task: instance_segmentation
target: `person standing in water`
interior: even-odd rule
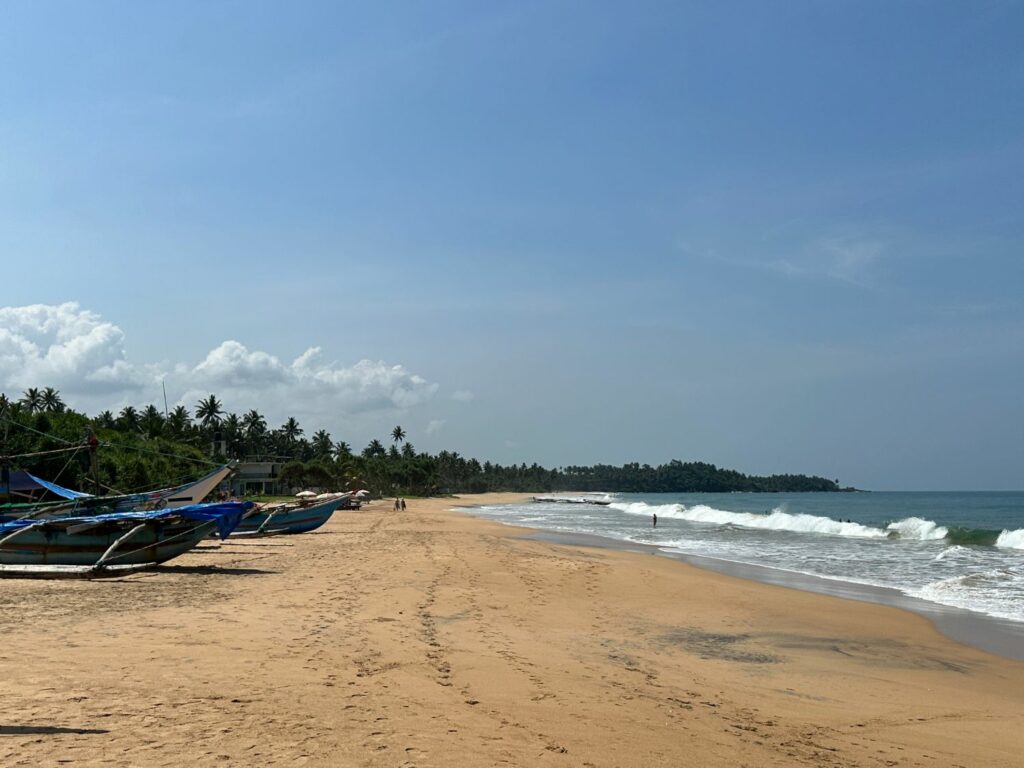
[[[652,528],[656,528],[657,526],[658,519],[657,518],[657,514],[653,512],[652,517]]]

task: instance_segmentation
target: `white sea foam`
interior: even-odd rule
[[[1024,550],[1024,529],[1011,530],[1003,530],[998,537],[996,543],[997,547],[1020,549]]]
[[[945,558],[969,554],[970,551],[965,547],[960,545],[953,545],[945,549],[933,559],[937,561],[947,559]]]
[[[1024,575],[1012,569],[1000,568],[963,574],[929,583],[906,592],[912,596],[939,604],[979,611],[990,615],[1017,621],[1024,621],[1024,612],[1021,607],[1021,599],[1024,595]]]
[[[726,511],[699,504],[688,508],[680,504],[653,506],[640,503],[613,503],[611,507],[630,514],[649,516],[654,514],[667,519],[678,519],[692,522],[722,525],[732,525],[755,529],[811,533],[862,538],[885,538],[888,534],[881,529],[850,522],[843,522],[824,517],[805,514],[793,514],[777,509],[765,514]]]
[[[948,529],[932,521],[917,517],[912,517],[888,524],[886,531],[897,533],[900,538],[918,540],[936,540],[945,538],[948,533]]]

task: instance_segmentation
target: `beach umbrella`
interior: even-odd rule
[[[311,491],[302,491],[296,494],[296,497],[301,498],[306,498],[315,497],[317,494]]]

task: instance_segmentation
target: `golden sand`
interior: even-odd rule
[[[523,531],[448,511],[452,506],[519,498],[491,495],[413,502],[406,513],[393,513],[388,500],[336,516],[315,534],[211,543],[151,573],[94,582],[0,581],[3,592],[0,766],[100,765],[109,766],[301,765],[320,766],[1024,766],[1024,666],[944,639],[926,620],[908,612],[734,579],[656,556],[523,540]]]

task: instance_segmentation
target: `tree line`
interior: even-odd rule
[[[309,436],[293,416],[276,428],[255,408],[240,415],[226,412],[215,394],[200,399],[192,411],[181,405],[165,413],[152,404],[140,410],[128,405],[115,415],[109,409],[93,417],[68,409],[56,389],[46,389],[29,388],[17,400],[0,393],[0,456],[19,457],[15,467],[72,488],[95,491],[94,480],[98,478],[102,492],[132,492],[178,484],[197,474],[197,463],[233,460],[272,460],[284,463],[278,480],[288,488],[313,487],[329,490],[366,488],[376,495],[430,495],[473,492],[536,492],[591,491],[625,492],[840,491],[838,480],[790,474],[753,477],[707,463],[674,460],[658,466],[640,464],[576,466],[548,469],[536,463],[506,465],[464,457],[447,449],[435,454],[417,451],[400,425],[391,430],[389,444],[374,438],[359,452],[321,428]],[[85,444],[91,435],[99,440],[97,478],[93,478]],[[61,453],[47,453],[62,446],[81,446],[80,450]]]

